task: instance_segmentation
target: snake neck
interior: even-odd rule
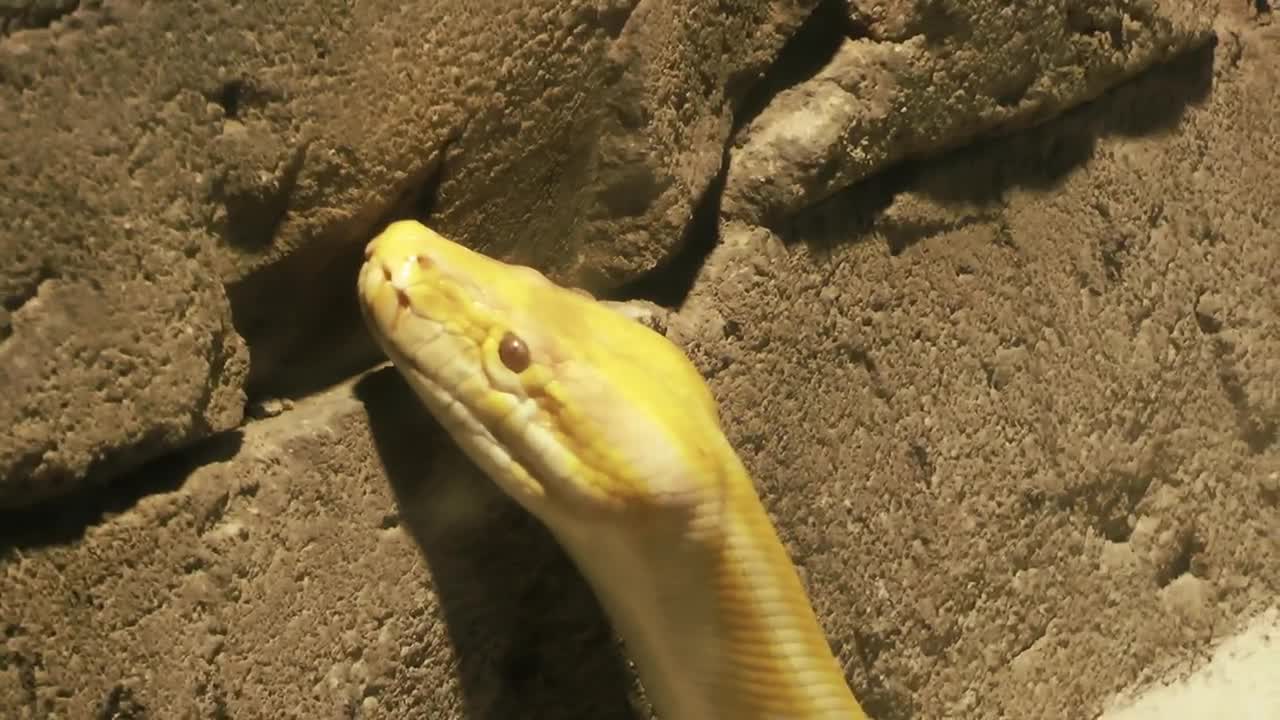
[[[722,499],[693,522],[647,520],[643,526],[610,524],[587,532],[554,532],[591,584],[638,671],[646,693],[661,720],[866,720],[821,629],[796,571],[744,469],[736,462]]]
[[[741,476],[729,484],[724,547],[720,555],[715,578],[722,643],[726,651],[722,672],[722,695],[736,712],[725,717],[778,720],[865,720],[865,714],[854,697],[815,614],[799,576],[745,470],[740,470]]]

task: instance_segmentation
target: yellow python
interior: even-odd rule
[[[832,653],[792,563],[758,497],[750,476],[721,430],[717,406],[705,382],[687,357],[662,335],[583,292],[559,286],[532,268],[503,263],[450,241],[417,222],[393,222],[367,246],[357,285],[365,320],[374,337],[423,402],[470,458],[508,494],[547,526],[588,580],[619,635],[661,720],[861,720],[866,718]]]

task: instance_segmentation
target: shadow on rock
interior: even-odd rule
[[[1013,189],[1051,190],[1093,157],[1100,139],[1110,136],[1139,137],[1161,134],[1175,128],[1190,108],[1206,100],[1213,86],[1215,45],[1210,43],[1162,66],[1147,71],[1093,100],[1032,128],[993,135],[935,157],[906,161],[861,181],[784,220],[773,229],[785,243],[806,242],[817,252],[879,233],[891,239],[904,234],[884,217],[900,193],[913,192],[942,206],[951,205],[997,211]],[[932,232],[925,227],[904,241],[891,242],[890,252],[895,255]]]
[[[147,496],[178,491],[196,470],[206,465],[228,461],[238,453],[243,441],[243,432],[236,430],[215,435],[191,447],[174,451],[114,480],[82,489],[66,497],[53,498],[31,507],[0,510],[0,560],[5,559],[11,551],[31,551],[47,547],[72,544],[81,540],[89,529],[133,508]]]
[[[368,413],[374,440],[400,511],[401,522],[418,544],[427,563],[457,657],[467,717],[471,720],[542,719],[639,720],[630,700],[635,687],[607,620],[588,585],[545,527],[507,497],[460,452],[392,367],[368,374],[354,389]]]

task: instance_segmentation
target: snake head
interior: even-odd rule
[[[558,285],[532,268],[504,263],[450,241],[415,221],[393,222],[368,244],[358,281],[359,302],[371,334],[424,403],[471,459],[520,504],[546,521],[565,513],[579,519],[657,507],[689,507],[712,497],[726,448],[707,444],[724,442],[715,402],[700,374],[680,349],[662,335],[581,293]]]

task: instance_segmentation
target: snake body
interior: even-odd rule
[[[556,284],[532,268],[504,263],[448,240],[415,221],[397,221],[368,243],[357,286],[369,331],[414,391],[469,457],[506,493],[545,524],[583,574],[621,637],[660,720],[858,720],[866,718],[828,644],[797,573],[742,462],[722,432],[717,406],[703,378],[681,350],[665,337],[584,293]]]

